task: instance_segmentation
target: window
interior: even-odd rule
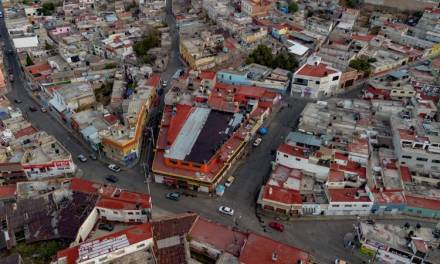
[[[177,161],[175,160],[170,160],[170,163],[175,164],[177,164]]]
[[[296,158],[296,161],[301,161],[301,159],[300,158]]]
[[[314,83],[319,85],[320,83],[320,81],[317,81]]]
[[[369,205],[362,205],[362,207],[365,207],[363,208],[368,207],[369,207]]]
[[[352,205],[350,204],[348,204],[343,207],[352,207]]]
[[[133,215],[133,212],[128,212],[128,215]]]
[[[421,161],[425,162],[429,160],[427,158],[417,157],[416,159],[417,161]]]
[[[339,78],[339,76],[335,76],[331,79],[334,81],[338,80]]]
[[[181,162],[181,165],[185,166],[189,166],[190,164],[186,162]]]
[[[283,154],[284,157],[287,158],[288,158],[288,155],[287,154]]]
[[[140,244],[135,247],[140,248],[141,248],[145,246],[145,243],[141,243],[143,244]]]
[[[402,155],[402,158],[407,159],[412,159],[412,156],[404,155]]]
[[[113,211],[114,214],[118,214],[118,212],[117,211]]]
[[[421,210],[417,210],[417,214],[422,214],[422,211]]]
[[[433,158],[432,163],[440,163],[440,160],[436,160],[434,159]]]
[[[332,207],[339,207],[339,205],[332,205]]]

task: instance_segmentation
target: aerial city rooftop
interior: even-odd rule
[[[61,264],[124,263],[173,264],[194,263],[291,264],[344,263],[438,264],[440,254],[440,4],[432,0],[202,0],[3,0],[0,4],[0,255],[0,264],[43,263]]]

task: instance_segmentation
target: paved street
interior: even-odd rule
[[[259,222],[255,214],[255,201],[260,187],[264,182],[270,171],[271,162],[274,158],[271,152],[277,148],[289,131],[293,129],[302,110],[308,101],[303,99],[297,99],[290,97],[284,101],[290,105],[277,113],[273,113],[271,121],[268,125],[269,133],[263,137],[263,141],[259,147],[255,148],[249,147],[249,155],[241,160],[236,170],[230,173],[237,177],[232,186],[227,189],[223,197],[211,197],[200,194],[196,198],[184,197],[178,202],[165,199],[165,194],[172,190],[162,185],[150,184],[153,201],[154,211],[165,213],[176,213],[188,211],[194,211],[214,221],[238,227],[243,230],[247,230],[266,234],[274,238],[310,251],[323,263],[329,263],[337,257],[342,257],[353,263],[362,263],[362,258],[356,253],[352,255],[350,251],[343,247],[343,237],[346,233],[351,231],[352,221],[331,220],[327,221],[297,221],[286,224],[286,230],[282,233],[264,229],[263,225],[267,224],[267,219],[264,224]],[[53,135],[69,150],[76,161],[76,156],[80,154],[86,154],[91,151],[74,137],[48,113],[36,112],[29,112],[29,106],[38,106],[26,90],[26,86],[16,56],[7,54],[5,59],[12,70],[15,80],[11,85],[11,91],[8,97],[12,100],[18,98],[23,101],[18,106],[28,114],[28,120],[32,122],[34,126]],[[142,166],[146,158],[151,159],[153,154],[146,145],[152,143],[145,140],[142,158],[138,165],[131,169],[126,169],[116,174],[119,179],[118,186],[134,191],[147,192]],[[171,13],[171,1],[167,0],[167,21],[173,38],[170,59],[167,69],[162,75],[162,80],[169,80],[177,69],[184,67],[179,57],[178,46],[178,38],[174,19]],[[95,181],[105,182],[105,175],[112,174],[102,162],[89,160],[85,163],[76,162],[78,166],[84,173],[84,178]],[[11,44],[2,18],[0,25],[0,33],[5,43],[5,50],[12,50]],[[231,206],[235,211],[235,217],[220,215],[217,210],[220,205]],[[357,88],[341,96],[346,98],[357,96],[361,88]],[[148,124],[153,127],[155,123]]]

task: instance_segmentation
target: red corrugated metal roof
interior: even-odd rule
[[[357,198],[356,199],[356,194],[358,191],[365,192],[364,190],[356,188],[345,188],[343,189],[329,189],[329,197],[331,202],[371,202],[370,198],[366,196],[361,196]]]
[[[289,190],[284,188],[266,185],[263,189],[263,199],[281,203],[288,205],[298,204],[302,204],[302,198],[298,191],[294,190]]]
[[[16,185],[12,184],[14,185],[10,185],[0,186],[0,199],[2,199],[11,198],[15,196],[16,192]]]

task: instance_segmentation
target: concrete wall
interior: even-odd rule
[[[95,207],[80,227],[77,234],[75,241],[71,244],[75,245],[85,241],[85,240],[88,236],[92,230],[98,219],[98,212],[96,208],[97,207]]]

